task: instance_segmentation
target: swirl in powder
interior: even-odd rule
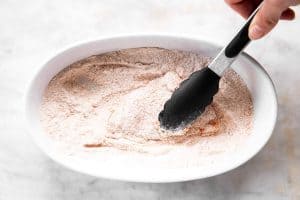
[[[198,119],[186,128],[175,132],[163,130],[159,127],[158,114],[162,108],[165,101],[170,98],[171,94],[181,81],[188,77],[193,71],[198,70],[207,65],[209,59],[195,53],[157,48],[137,48],[117,51],[93,56],[79,61],[67,67],[52,79],[45,92],[41,108],[42,122],[48,134],[56,141],[82,148],[114,148],[142,152],[150,152],[151,147],[163,146],[194,145],[204,137],[215,137],[220,134],[230,134],[240,130],[250,129],[252,125],[253,108],[250,94],[246,86],[237,74],[231,70],[227,71],[220,83],[220,91],[215,97],[213,102]]]

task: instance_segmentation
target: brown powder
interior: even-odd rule
[[[210,140],[216,144],[206,144],[207,148],[217,152],[224,143],[224,136],[234,143],[237,137],[249,134],[252,127],[253,110],[250,94],[246,86],[234,71],[229,70],[221,80],[220,89],[213,102],[195,122],[181,131],[173,132],[163,130],[159,127],[158,116],[165,102],[182,80],[186,78],[194,71],[206,66],[210,59],[194,53],[156,48],[136,48],[107,53],[90,57],[77,62],[66,68],[53,78],[49,84],[44,96],[41,108],[42,122],[48,134],[57,142],[68,148],[78,151],[85,151],[85,149],[113,148],[130,151],[145,152],[152,153],[154,148],[156,152],[165,152],[177,147],[181,145],[185,146],[206,145],[202,142]],[[213,145],[220,146],[212,149]],[[223,146],[221,149],[227,148]]]

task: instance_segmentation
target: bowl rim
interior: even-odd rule
[[[274,131],[278,116],[278,100],[277,95],[274,84],[271,78],[267,72],[260,63],[257,62],[253,57],[243,51],[240,56],[245,58],[254,65],[253,67],[257,68],[271,85],[272,91],[274,95],[273,102],[275,111],[272,121],[272,128],[265,131],[266,136],[267,135],[266,139],[259,148],[258,148],[249,156],[242,159],[237,164],[230,167],[223,171],[219,172],[212,173],[205,176],[196,174],[193,176],[185,177],[180,176],[157,179],[149,179],[133,177],[128,177],[110,176],[112,175],[106,176],[104,173],[100,176],[86,170],[80,170],[80,169],[62,162],[58,157],[53,156],[50,152],[46,151],[40,143],[35,136],[30,120],[29,102],[33,85],[38,76],[46,66],[49,61],[73,48],[77,48],[81,46],[99,42],[107,40],[122,39],[128,39],[155,38],[157,39],[160,38],[180,40],[195,40],[195,41],[207,44],[215,48],[220,49],[222,45],[217,44],[209,39],[199,36],[195,37],[195,36],[178,34],[174,35],[169,33],[165,34],[149,33],[139,33],[135,34],[122,34],[105,36],[87,40],[82,40],[78,42],[73,43],[62,48],[56,51],[41,64],[38,68],[33,74],[29,82],[26,86],[25,94],[23,97],[24,109],[26,110],[23,112],[26,120],[26,127],[27,131],[34,142],[39,148],[45,154],[54,161],[68,169],[84,174],[90,175],[94,177],[107,179],[114,180],[134,182],[151,183],[160,183],[179,182],[195,180],[202,179],[219,175],[223,174],[239,167],[244,164],[250,160],[262,150],[270,139]]]

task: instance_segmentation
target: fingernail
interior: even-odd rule
[[[249,35],[250,39],[255,40],[260,38],[264,35],[264,31],[263,30],[260,26],[256,25],[255,25],[251,28],[250,29]]]

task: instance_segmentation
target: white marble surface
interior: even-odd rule
[[[178,199],[252,199],[300,199],[300,103],[298,99],[300,95],[300,20],[289,23],[283,23],[268,37],[250,45],[247,51],[264,65],[274,81],[278,92],[279,100],[279,119],[273,136],[265,148],[253,159],[244,165],[233,171],[216,177],[191,182],[168,184],[147,184],[129,183],[99,179],[73,172],[58,165],[45,156],[35,145],[24,128],[24,122],[22,118],[22,99],[25,87],[32,75],[41,62],[53,54],[56,50],[80,40],[90,39],[100,36],[114,34],[144,32],[164,32],[202,36],[221,44],[225,44],[242,22],[241,18],[234,13],[220,0],[88,0],[29,0],[25,1],[13,0],[0,0],[0,200],[21,199],[74,199]],[[300,14],[299,7],[296,12]]]

